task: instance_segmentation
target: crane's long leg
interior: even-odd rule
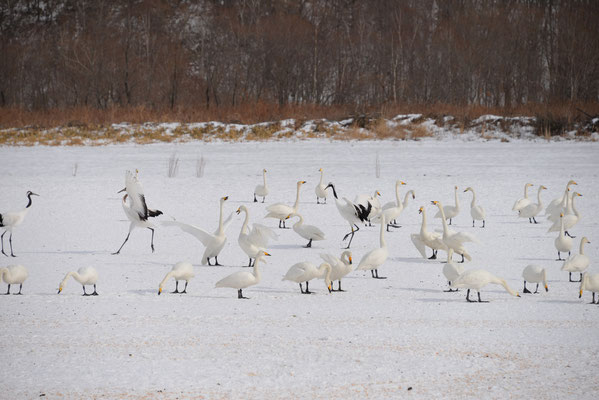
[[[350,232],[343,237],[342,241],[346,240],[348,236],[352,235],[351,236],[350,240],[346,249],[349,249],[351,245],[351,243],[355,234],[355,232],[359,231],[359,227],[358,226],[354,224],[350,224],[351,230],[351,232]],[[356,228],[354,231],[354,227]]]
[[[125,240],[118,250],[116,251],[118,252],[112,253],[112,255],[116,255],[119,254],[121,250],[127,241],[128,241],[131,231],[130,230]]]
[[[11,231],[9,239],[10,246],[11,252],[11,256],[13,257],[17,257],[13,254],[12,239],[12,231]]]
[[[154,246],[153,242],[154,236],[154,229],[152,228],[147,228],[150,229],[152,231],[151,244],[152,254],[154,251]]]

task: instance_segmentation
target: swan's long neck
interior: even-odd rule
[[[476,203],[476,195],[474,190],[473,189],[469,190],[471,191],[473,196],[472,199],[471,204],[471,208],[474,208]]]
[[[453,248],[449,248],[447,254],[447,261],[445,262],[450,263],[452,260],[454,251]]]
[[[321,264],[318,270],[319,276],[323,277],[326,283],[330,282],[330,277],[332,269],[330,265],[325,263],[324,263],[322,264]]]
[[[541,209],[543,204],[543,202],[542,204],[541,195],[542,187],[543,186],[539,187],[538,193],[537,195],[538,205]]]
[[[259,267],[259,262],[262,262],[262,255],[260,255],[255,259],[253,269],[253,274],[257,282],[261,280],[261,271]]]
[[[395,186],[396,202],[398,207],[401,207],[402,205],[400,198],[400,195],[399,190],[400,184],[398,183],[397,182]]]
[[[448,229],[449,229],[447,224],[445,215],[442,204],[441,203],[437,203],[437,205],[440,211],[442,218],[443,227],[444,235],[448,233]]]
[[[584,246],[586,242],[583,240],[581,240],[580,244],[579,253],[582,255],[584,255]]]
[[[459,204],[458,191],[457,186],[454,191],[455,201],[455,206],[458,211],[459,209]]]
[[[421,229],[420,231],[421,235],[426,233],[427,231],[427,227],[426,212],[424,208],[422,210],[422,222]]]
[[[404,200],[402,204],[403,208],[407,207],[409,200],[410,195],[413,195],[413,191],[411,190],[407,191],[404,197]],[[399,203],[398,204],[399,206]]]
[[[575,196],[573,195],[571,196],[567,196],[566,203],[566,209],[564,213],[564,215],[575,214],[573,202]]]
[[[562,197],[560,202],[560,206],[565,208],[566,207],[568,202],[568,198],[569,188],[567,188]]]
[[[320,179],[319,186],[323,185],[323,181],[324,171],[321,170],[320,173]]]
[[[219,235],[222,235],[224,230],[223,227],[223,214],[224,202],[222,201],[220,202],[219,221],[219,226],[218,231]]]
[[[303,225],[304,221],[302,216],[300,215],[302,214],[296,214],[296,215],[298,218],[298,223],[297,221],[296,225],[301,225],[299,226]]]
[[[162,289],[168,280],[174,276],[175,272],[171,270],[165,275],[164,279],[160,282],[159,287],[159,289]]]
[[[386,223],[384,213],[381,218],[380,225],[380,247],[382,248],[386,248],[386,242],[384,236],[385,229]]]
[[[572,196],[572,200],[571,198],[570,202],[573,214],[580,218],[580,215],[574,204],[574,197],[576,196]]]
[[[245,212],[245,217],[241,230],[240,234],[244,234],[248,232],[249,214],[250,213],[246,210],[242,210]]]
[[[507,282],[503,279],[495,277],[493,281],[493,283],[499,284],[499,285],[503,286],[506,291],[513,296],[518,296],[518,293],[513,290],[508,286]]]
[[[0,282],[3,282],[1,281],[6,280],[5,275],[8,276],[9,274],[9,272],[7,268],[0,268]]]
[[[524,191],[524,198],[527,199],[528,199],[528,184],[525,184]]]
[[[547,280],[546,273],[546,269],[543,269],[542,276],[544,286],[547,287]]]
[[[82,283],[83,280],[81,276],[78,272],[72,271],[66,274],[64,278],[60,284],[60,287],[64,287],[64,286],[70,277],[73,277],[77,282]]]
[[[266,177],[266,173],[267,172],[263,171],[263,179],[264,187],[268,186],[267,185]]]
[[[565,236],[564,221],[562,216],[560,216],[560,237]]]
[[[301,185],[298,184],[297,187],[296,199],[293,208],[295,213],[296,210],[297,211],[299,204],[300,193],[300,189]]]

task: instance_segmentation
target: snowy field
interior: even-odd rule
[[[577,252],[581,236],[589,236],[586,252],[592,259],[590,272],[599,272],[596,260],[599,255],[599,143],[472,142],[431,140],[419,142],[285,142],[271,143],[123,145],[100,147],[0,147],[1,186],[0,213],[24,208],[27,189],[39,193],[24,223],[13,233],[15,260],[2,256],[0,266],[18,262],[30,269],[23,296],[0,296],[1,398],[123,398],[127,399],[224,398],[395,398],[408,395],[417,398],[557,398],[596,399],[599,394],[599,305],[590,305],[590,292],[578,299],[578,283],[568,283],[554,248],[555,233],[545,233],[550,224],[541,216],[539,226],[518,218],[510,209],[528,181],[536,185],[528,191],[534,198],[539,184],[549,187],[543,196],[544,204],[561,195],[569,178],[578,181],[576,205],[584,217],[570,232],[575,236],[573,251]],[[300,210],[308,224],[319,225],[328,238],[310,248],[291,230],[276,230],[280,237],[271,247],[261,284],[243,291],[251,300],[238,300],[234,289],[214,289],[215,282],[248,262],[236,241],[243,218],[238,215],[228,230],[228,241],[219,259],[223,267],[200,266],[203,249],[197,240],[175,228],[157,227],[154,254],[150,251],[150,231],[135,229],[120,255],[113,255],[126,236],[128,225],[117,191],[124,187],[124,171],[138,168],[149,207],[163,210],[162,221],[173,217],[213,231],[218,225],[218,198],[227,195],[226,216],[243,204],[249,207],[251,221],[277,227],[276,220],[263,220],[265,206],[277,202],[294,203],[296,180],[307,180],[301,194]],[[331,194],[327,205],[316,205],[314,187],[319,181],[319,168],[324,168],[326,181],[334,182],[340,197],[381,190],[383,202],[394,200],[395,179],[407,181],[400,193],[413,188],[417,195],[400,217],[401,228],[387,235],[391,256],[378,272],[389,279],[371,280],[369,272],[353,272],[342,281],[346,292],[329,294],[322,280],[312,284],[313,295],[300,295],[298,285],[280,280],[291,265],[302,260],[320,263],[319,252],[341,253],[348,224],[339,216]],[[522,292],[522,268],[534,262],[548,269],[549,292],[516,298],[493,284],[482,290],[482,298],[490,303],[466,303],[465,292],[447,293],[440,262],[422,259],[408,237],[420,229],[419,205],[427,206],[429,230],[441,228],[430,200],[453,204],[453,185],[459,185],[462,213],[454,219],[454,229],[475,233],[481,244],[467,243],[473,259],[465,268],[484,268],[506,279],[511,288]],[[172,265],[185,259],[195,264],[196,277],[190,282],[187,295],[173,295],[174,281],[170,281],[162,296],[157,296],[158,284]],[[98,297],[82,297],[80,285],[71,279],[60,296],[56,290],[66,272],[88,265],[98,268]],[[379,226],[360,229],[352,244],[354,263],[378,245]],[[469,185],[476,190],[478,202],[487,209],[487,228],[472,228],[469,210],[471,194],[462,192]],[[267,168],[270,191],[265,204],[251,202],[253,189],[262,180],[262,168]],[[168,158],[175,150],[180,158],[179,176],[167,178]],[[204,177],[195,177],[196,161],[201,155],[207,160]],[[375,178],[375,159],[378,152],[381,164],[381,178]]]

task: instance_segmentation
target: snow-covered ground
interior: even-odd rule
[[[14,232],[13,243],[17,259],[0,258],[1,267],[18,261],[30,270],[21,296],[0,296],[1,398],[33,398],[45,394],[47,398],[395,398],[401,395],[455,398],[597,398],[599,391],[599,305],[590,305],[590,292],[578,299],[578,283],[568,283],[553,245],[555,233],[546,234],[549,224],[542,216],[538,226],[517,218],[510,209],[527,182],[535,183],[530,197],[541,183],[549,188],[542,197],[545,203],[562,194],[568,179],[576,179],[582,221],[572,229],[575,253],[582,235],[591,239],[585,250],[592,260],[590,271],[596,273],[599,242],[599,143],[477,142],[434,140],[415,142],[284,142],[159,144],[140,146],[131,144],[100,147],[0,147],[1,184],[0,212],[24,208],[27,189],[39,193],[24,223]],[[265,206],[279,201],[293,203],[296,180],[306,180],[299,205],[307,223],[321,226],[328,239],[309,248],[292,230],[277,230],[280,239],[271,247],[261,284],[243,291],[251,300],[237,300],[235,289],[214,289],[215,282],[248,262],[236,241],[243,218],[237,216],[228,232],[229,240],[219,258],[224,267],[200,266],[203,249],[197,240],[175,228],[157,227],[155,240],[156,252],[150,253],[150,231],[135,230],[120,255],[111,255],[123,241],[129,227],[116,192],[124,186],[124,172],[138,168],[149,207],[165,211],[161,219],[176,218],[214,231],[218,221],[218,197],[229,195],[224,209],[227,215],[243,204],[250,208],[251,219],[276,228],[276,220],[263,220]],[[348,225],[339,215],[331,195],[327,205],[316,205],[314,187],[319,181],[319,168],[324,168],[326,181],[333,181],[341,197],[381,190],[384,202],[394,200],[394,183],[397,178],[409,183],[400,190],[414,189],[417,195],[400,217],[401,228],[387,235],[391,257],[379,270],[386,280],[370,279],[370,273],[354,272],[343,280],[344,293],[328,293],[322,281],[312,283],[313,295],[300,295],[298,285],[280,280],[291,264],[304,260],[319,263],[322,251],[340,255]],[[486,287],[481,296],[490,303],[466,303],[464,291],[446,294],[441,262],[423,260],[409,239],[420,227],[419,205],[427,206],[430,230],[441,227],[430,200],[453,203],[453,185],[459,185],[462,213],[454,219],[454,228],[476,234],[481,244],[467,244],[473,259],[465,268],[484,268],[506,279],[511,287],[522,292],[522,268],[534,262],[548,269],[549,293],[512,297],[499,286]],[[157,294],[158,284],[173,264],[188,259],[195,265],[196,277],[190,282],[187,295]],[[98,297],[82,297],[80,284],[71,280],[59,296],[56,290],[65,273],[89,264],[99,270]],[[379,227],[361,228],[352,244],[354,262],[378,245]],[[472,228],[469,210],[471,194],[462,192],[469,185],[476,190],[478,202],[487,209],[487,228]],[[251,202],[254,186],[262,181],[261,170],[266,167],[271,193],[264,204]],[[168,157],[176,151],[180,160],[178,177],[167,178]],[[207,161],[203,178],[196,177],[196,164],[201,155]],[[380,160],[381,178],[374,177],[377,153]],[[165,291],[175,288],[172,280]]]

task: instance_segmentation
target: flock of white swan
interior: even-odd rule
[[[330,188],[339,214],[349,224],[350,230],[342,239],[350,238],[346,248],[338,257],[329,253],[320,254],[323,261],[319,266],[307,261],[292,265],[282,279],[298,283],[302,294],[310,294],[309,282],[322,278],[328,291],[342,291],[341,280],[354,270],[371,271],[372,278],[384,279],[377,270],[387,261],[389,254],[384,234],[392,227],[398,227],[397,220],[408,204],[410,198],[415,199],[415,192],[409,189],[402,202],[399,190],[405,182],[398,180],[395,186],[396,201],[381,205],[378,199],[380,194],[377,190],[371,195],[359,195],[352,201],[345,197],[340,198],[333,183],[324,184],[324,171],[320,169],[320,181],[315,188],[316,204],[326,203]],[[461,263],[472,258],[466,247],[467,242],[478,242],[474,235],[449,229],[453,219],[460,213],[458,189],[455,185],[455,204],[443,206],[440,201],[431,201],[439,209],[434,217],[442,220],[442,231],[428,231],[425,207],[419,209],[422,219],[420,231],[411,235],[411,240],[424,259],[437,259],[439,249],[448,253],[442,271],[449,284],[449,291],[456,291],[460,288],[467,289],[466,300],[471,303],[470,291],[475,290],[481,303],[480,290],[488,284],[500,285],[511,295],[520,297],[504,280],[483,269],[464,270]],[[592,292],[592,303],[595,303],[595,293],[599,292],[599,274],[587,274],[590,258],[584,252],[584,244],[590,243],[586,237],[582,237],[578,254],[572,255],[573,238],[568,231],[580,221],[581,216],[575,206],[575,199],[583,195],[570,189],[577,182],[570,180],[563,195],[555,199],[545,208],[540,195],[547,187],[539,185],[536,204],[528,196],[528,189],[533,184],[525,183],[524,197],[516,201],[512,209],[521,218],[527,218],[530,223],[538,223],[536,219],[543,210],[552,225],[547,232],[559,232],[554,242],[559,261],[563,261],[562,270],[569,272],[569,281],[573,283],[572,272],[580,272],[579,298],[585,290]],[[261,282],[260,264],[268,255],[269,242],[277,237],[273,229],[258,223],[250,224],[249,209],[242,205],[236,210],[236,214],[245,213],[245,218],[238,237],[238,244],[249,259],[247,267],[224,277],[216,283],[214,287],[237,289],[238,298],[245,298],[243,290]],[[130,224],[128,234],[120,247],[114,254],[119,254],[134,228],[146,228],[152,231],[151,248],[153,253],[154,225],[151,219],[163,214],[160,210],[148,209],[142,186],[136,174],[126,171],[122,206]],[[217,259],[227,240],[226,231],[233,218],[234,212],[224,219],[224,205],[229,197],[221,197],[218,228],[212,233],[193,225],[174,220],[160,222],[165,227],[176,227],[198,239],[205,248],[201,264],[220,265]],[[295,204],[275,203],[266,207],[266,218],[277,219],[279,228],[284,229],[287,221],[297,219],[292,230],[307,242],[306,247],[311,247],[313,241],[325,240],[325,234],[317,226],[306,224],[299,210],[300,191],[306,181],[297,181]],[[350,248],[354,235],[360,230],[359,224],[379,223],[379,246],[364,254],[355,269]],[[187,262],[179,262],[172,267],[159,284],[158,295],[162,293],[164,287],[170,279],[175,279],[175,293],[187,293],[188,282],[194,277],[193,265]],[[67,273],[58,288],[59,295],[71,277],[83,286],[83,296],[95,296],[98,273],[95,268],[88,266]],[[32,205],[32,196],[39,196],[29,190],[27,207],[19,212],[0,213],[0,227],[5,228],[2,237],[2,254],[8,256],[4,249],[4,235],[9,232],[10,256],[15,257],[12,245],[13,229],[20,225]],[[20,285],[18,295],[22,294],[22,287],[29,274],[22,264],[0,268],[0,279],[9,285],[6,294],[10,294],[11,285]],[[546,270],[538,265],[528,265],[522,272],[524,283],[523,293],[533,293],[527,287],[527,283],[536,284],[534,293],[538,293],[539,283],[548,291]],[[476,203],[476,193],[471,186],[463,191],[472,193],[470,208],[473,227],[478,220],[484,229],[486,217],[484,208]],[[263,169],[263,182],[254,188],[254,202],[258,202],[258,196],[264,202],[269,193],[265,169]],[[458,263],[453,261],[454,253],[462,257]],[[179,292],[179,282],[185,281],[185,287]],[[93,293],[88,293],[85,286],[93,286]],[[334,281],[338,281],[338,289],[333,288]],[[427,248],[433,252],[428,258]],[[566,251],[569,258],[561,258]]]

